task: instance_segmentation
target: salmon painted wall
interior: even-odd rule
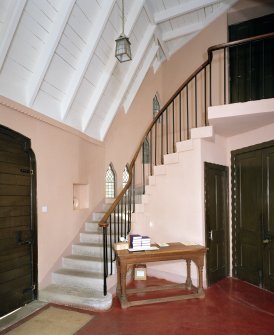
[[[37,168],[37,197],[38,219],[38,272],[40,289],[51,282],[51,272],[60,266],[60,256],[71,253],[70,245],[73,240],[92,211],[104,199],[104,145],[89,138],[72,129],[0,96],[0,123],[30,138],[33,150],[36,156]],[[87,184],[88,202],[88,208],[73,210],[73,184]],[[42,211],[43,206],[47,206],[47,212]]]
[[[120,108],[105,139],[106,149],[106,163],[105,170],[110,162],[112,162],[117,173],[118,185],[118,191],[122,186],[122,172],[126,164],[130,162],[137,147],[144,133],[152,119],[152,101],[155,94],[158,93],[161,106],[167,101],[188,76],[192,74],[207,58],[207,50],[210,46],[227,41],[227,15],[223,15],[201,32],[183,48],[179,50],[169,59],[163,63],[155,74],[152,68],[148,72],[128,112],[126,114],[123,108]]]

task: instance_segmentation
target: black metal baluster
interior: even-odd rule
[[[190,139],[190,135],[189,122],[189,105],[188,90],[188,84],[186,87],[186,109],[187,125],[187,139]]]
[[[163,164],[163,155],[164,157],[163,148],[163,136],[164,138],[163,131],[163,115],[160,116],[161,124],[161,129],[160,127],[161,131],[161,136],[160,134],[161,138],[161,164]]]
[[[207,86],[207,79],[206,72],[207,68],[205,65],[204,72],[204,105],[205,111],[204,109],[205,118],[204,123],[205,121],[205,126],[209,125],[208,124],[207,117],[207,88],[206,90]]]
[[[224,48],[224,104],[228,103],[227,102],[226,93],[227,95],[226,89],[227,91],[226,86],[226,71],[227,73],[226,64],[226,56],[227,58],[226,52],[226,48]]]
[[[165,112],[166,112],[166,154],[170,153],[169,152],[168,145],[168,106]]]
[[[182,140],[182,122],[181,107],[181,103],[182,95],[181,97],[181,92],[180,90],[179,97],[179,131],[180,143]]]
[[[173,99],[172,106],[172,131],[173,129],[172,133],[173,132],[172,136],[173,144],[173,152],[175,152],[175,122],[174,107],[174,101]]]
[[[106,281],[108,274],[108,268],[107,263],[108,265],[107,247],[107,227],[104,226],[103,229],[103,250],[104,268],[104,281],[103,286],[104,294],[106,297],[107,293],[107,279]]]
[[[194,81],[194,90],[195,88],[194,94],[195,110],[195,126],[197,129],[198,123],[197,107],[197,77],[195,74]]]

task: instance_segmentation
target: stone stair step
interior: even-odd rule
[[[63,257],[63,267],[68,268],[79,270],[104,273],[103,272],[103,258],[99,257],[95,257],[78,255],[71,255]]]
[[[103,257],[103,248],[102,244],[88,243],[83,243],[79,242],[81,243],[76,243],[72,245],[72,254],[75,255],[79,255],[97,257]]]
[[[80,234],[80,242],[83,243],[89,243],[102,244],[103,242],[103,233],[91,232],[83,232],[81,233]],[[118,241],[119,239],[119,237],[117,233],[116,235],[112,234],[112,241]],[[110,239],[110,236],[108,233],[108,243]]]
[[[101,291],[103,291],[103,274],[101,273],[88,271],[78,270],[66,268],[61,268],[53,273],[52,276],[53,283],[56,284],[66,286],[76,287],[89,288]]]
[[[109,292],[105,297],[101,291],[88,288],[82,288],[66,286],[56,284],[52,284],[47,287],[39,291],[39,300],[47,302],[57,303],[79,307],[88,307],[95,310],[100,310],[102,311],[107,310],[111,307],[112,303],[112,296]]]

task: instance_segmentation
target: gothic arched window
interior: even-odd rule
[[[106,172],[105,179],[105,187],[106,195],[105,193],[106,198],[113,198],[115,197],[116,181],[115,171],[114,170],[112,164],[109,164],[108,168]]]

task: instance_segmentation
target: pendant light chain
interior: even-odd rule
[[[124,36],[124,0],[122,0],[122,33]]]

